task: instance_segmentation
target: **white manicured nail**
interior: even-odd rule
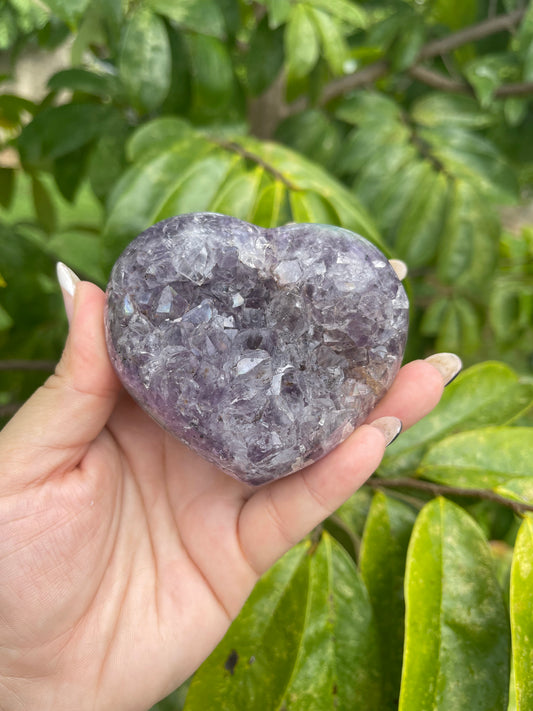
[[[459,373],[462,369],[462,361],[455,353],[438,353],[430,356],[424,359],[437,369],[443,378],[445,385],[448,385]]]
[[[393,442],[398,437],[402,430],[402,423],[399,418],[392,416],[386,416],[377,419],[370,423],[371,426],[381,431],[385,438],[387,446]]]
[[[408,270],[406,263],[401,260],[397,259],[390,259],[389,262],[399,279],[402,280],[407,276]]]
[[[80,281],[79,277],[67,266],[61,262],[57,262],[56,269],[57,278],[61,288],[63,296],[66,314],[69,321],[70,322],[73,313],[74,301],[74,296],[77,285]]]

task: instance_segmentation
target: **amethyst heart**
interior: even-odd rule
[[[324,225],[294,224],[267,230],[230,217],[211,213],[193,213],[164,220],[143,232],[125,250],[114,265],[108,287],[105,323],[109,355],[126,390],[157,422],[219,468],[248,483],[259,484],[287,475],[322,457],[361,424],[392,383],[400,366],[407,336],[408,301],[402,285],[384,255],[367,240],[347,230]]]

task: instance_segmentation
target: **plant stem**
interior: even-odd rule
[[[512,500],[500,495],[489,489],[467,488],[439,484],[423,480],[406,477],[394,478],[396,479],[375,478],[369,479],[366,483],[370,488],[377,489],[409,489],[423,491],[431,494],[434,496],[454,496],[474,498],[491,501],[511,509],[518,515],[522,515],[528,511],[533,511],[533,505]]]

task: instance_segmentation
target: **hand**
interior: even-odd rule
[[[65,350],[56,371],[0,433],[0,710],[82,711],[89,710],[144,711],[186,679],[219,642],[262,573],[363,484],[380,463],[386,443],[383,427],[398,424],[393,419],[362,426],[324,459],[298,473],[255,490],[218,471],[156,425],[121,388],[107,356],[103,328],[104,293],[91,283],[71,281],[73,297],[64,291],[71,327]],[[396,416],[408,428],[436,405],[442,392],[445,378],[430,362],[417,361],[403,367],[392,388],[369,419]]]

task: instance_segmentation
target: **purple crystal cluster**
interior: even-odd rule
[[[361,424],[392,383],[401,363],[407,334],[408,301],[402,285],[384,255],[367,240],[347,230],[324,225],[294,224],[266,230],[231,217],[210,213],[195,213],[168,219],[147,229],[127,247],[113,268],[107,292],[106,335],[111,360],[123,384],[138,403],[166,429],[223,470],[250,484],[260,484],[296,471],[326,454]]]

